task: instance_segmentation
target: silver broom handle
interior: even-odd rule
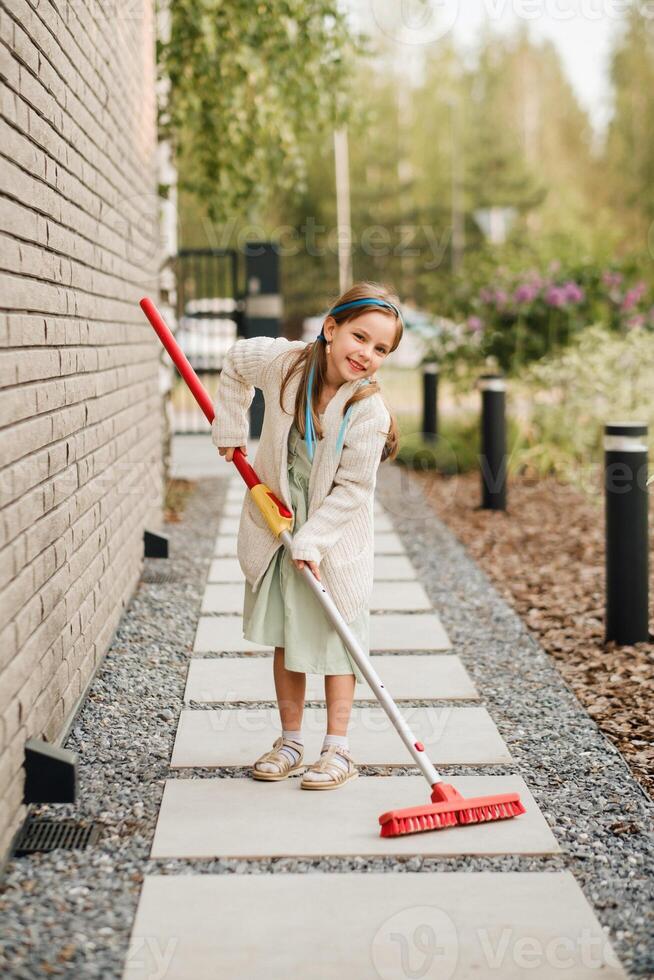
[[[365,654],[360,647],[356,638],[345,622],[334,602],[324,587],[315,577],[309,566],[305,564],[302,569],[294,568],[301,573],[323,607],[329,620],[337,631],[410,753],[431,787],[438,782],[443,782],[442,778],[429,759],[422,744],[415,736]],[[292,535],[286,530],[280,533],[279,537],[291,558]]]

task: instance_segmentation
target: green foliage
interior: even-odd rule
[[[240,245],[243,229],[256,219],[258,234],[282,241],[282,287],[287,315],[296,328],[304,316],[320,312],[338,289],[332,126],[348,121],[354,277],[390,282],[408,302],[466,325],[469,317],[489,318],[485,337],[446,337],[446,363],[464,380],[491,357],[511,372],[570,340],[589,322],[617,323],[611,303],[595,286],[603,269],[619,269],[630,283],[652,276],[654,209],[654,22],[632,6],[621,35],[618,23],[612,70],[616,104],[605,152],[593,142],[588,116],[579,105],[553,44],[532,42],[526,29],[506,37],[489,30],[479,45],[476,63],[462,58],[449,35],[427,46],[422,82],[413,85],[397,50],[371,16],[365,23],[369,38],[356,37],[337,0],[171,0],[171,40],[159,44],[160,73],[172,83],[161,117],[162,132],[176,142],[182,209],[194,193],[193,214],[181,214],[184,244]],[[531,268],[547,276],[551,261],[562,263],[553,285],[573,280],[586,290],[587,305],[552,314],[546,302],[521,312],[482,310],[477,301],[482,287],[514,288]],[[517,207],[517,217],[504,246],[489,244],[475,221],[476,208],[505,204]],[[452,175],[459,177],[466,252],[460,276],[452,273]]]
[[[479,468],[480,438],[479,415],[465,414],[460,416],[445,418],[441,424],[439,434],[435,441],[424,437],[417,427],[417,420],[412,417],[401,417],[398,421],[400,432],[400,448],[395,461],[400,465],[420,471],[435,470],[445,475],[452,475],[473,471]],[[508,427],[509,439],[513,440],[517,438],[518,432],[513,423],[509,422]]]
[[[448,421],[435,441],[425,439],[415,426],[400,432],[400,447],[395,461],[399,464],[418,471],[436,470],[446,475],[453,475],[474,470],[478,465],[479,441],[478,424],[472,419],[457,419]]]
[[[645,421],[654,429],[654,333],[635,328],[625,336],[613,334],[602,325],[593,325],[578,336],[568,349],[526,369],[520,380],[531,393],[531,413],[525,428],[525,445],[529,448],[523,459],[540,472],[549,471],[578,484],[584,466],[601,462],[603,427],[606,422],[624,420]]]
[[[631,237],[630,244],[651,258],[654,253],[654,240],[651,236],[654,219],[654,142],[652,138],[654,123],[654,24],[650,13],[643,4],[632,4],[626,18],[625,29],[614,50],[611,65],[611,79],[614,91],[614,113],[609,126],[605,157],[604,197],[622,218],[625,230]]]
[[[493,278],[498,266],[545,268],[553,258],[565,265],[582,262],[599,265],[612,259],[621,231],[615,217],[597,203],[605,176],[591,150],[591,132],[587,116],[577,103],[554,46],[534,44],[524,32],[513,38],[489,35],[481,42],[477,64],[464,64],[449,35],[427,49],[423,82],[412,86],[402,65],[393,60],[384,36],[371,38],[378,54],[374,62],[361,59],[355,64],[351,106],[359,122],[349,132],[354,277],[391,282],[406,301],[446,317],[461,309],[457,299],[471,277],[480,284]],[[297,247],[286,258],[285,304],[295,312],[317,313],[324,305],[324,296],[337,288],[333,154],[331,143],[307,146],[307,192],[291,190],[276,197],[270,227],[292,227]],[[477,224],[473,212],[488,205],[515,205],[518,214],[505,247],[489,244]],[[465,231],[465,253],[461,279],[452,274],[452,173],[459,178]],[[303,230],[307,219],[319,227],[313,238]]]
[[[415,418],[399,418],[400,446],[396,460],[397,464],[421,471],[434,470],[446,475],[455,475],[479,470],[480,446],[480,417],[478,413],[463,413],[457,416],[449,416],[441,423],[439,435],[435,441],[424,437],[418,429]],[[507,442],[509,449],[508,473],[514,472],[519,466],[523,435],[520,426],[512,418],[507,418]]]
[[[624,420],[645,421],[654,432],[654,334],[635,328],[623,337],[600,325],[591,325],[575,338],[567,349],[526,367],[510,384],[507,394],[507,417],[508,475],[524,474],[532,477],[553,476],[595,496],[601,486],[600,470],[603,463],[603,431],[606,422]],[[423,438],[415,416],[399,416],[400,444],[397,463],[418,470],[435,470],[450,475],[479,470],[479,414],[467,412],[443,418],[441,435],[435,444]]]
[[[456,71],[440,69],[441,53],[436,45],[431,55],[432,70],[427,82],[429,90],[421,94],[424,113],[417,124],[424,127],[426,119],[437,113],[437,122],[424,137],[424,183],[446,208],[435,237],[448,243],[437,266],[424,263],[418,273],[417,301],[435,312],[450,316],[459,284],[450,271],[450,188],[447,183],[455,167],[462,185],[466,243],[462,278],[490,278],[510,253],[520,257],[521,268],[533,264],[541,267],[552,258],[603,261],[609,256],[612,239],[607,215],[598,207],[594,190],[603,177],[591,151],[591,133],[588,118],[577,102],[553,44],[534,44],[525,30],[501,39],[490,31],[480,44],[478,63]],[[513,206],[518,212],[504,247],[488,243],[476,222],[474,211],[490,206]],[[440,108],[447,95],[454,97],[461,146],[452,150],[451,118]]]
[[[453,165],[461,175],[467,247],[476,266],[478,251],[485,248],[483,235],[472,218],[473,209],[510,200],[525,214],[542,202],[545,187],[527,162],[515,127],[504,122],[516,116],[513,105],[496,97],[502,86],[492,76],[498,76],[499,41],[488,42],[487,57],[480,69],[462,70],[459,54],[448,37],[429,53],[423,84],[412,88],[402,67],[381,56],[372,64],[359,59],[352,91],[352,111],[359,123],[349,131],[349,141],[354,277],[394,282],[404,298],[443,314],[439,299],[451,290],[451,189]],[[272,225],[291,226],[297,233],[298,250],[286,261],[292,268],[284,294],[288,306],[310,305],[307,312],[319,312],[320,278],[336,276],[334,173],[331,141],[327,153],[322,145],[307,148],[309,186],[306,195],[292,191],[277,198]],[[318,228],[314,241],[302,231],[307,217]],[[454,130],[459,130],[460,153],[453,159]],[[499,147],[497,131],[507,134]],[[485,119],[484,135],[479,128]]]
[[[158,41],[157,58],[161,80],[169,80],[168,98],[160,113],[160,132],[175,145],[180,189],[190,191],[201,199],[210,217],[217,222],[254,207],[280,188],[303,188],[307,177],[302,143],[322,139],[325,128],[344,123],[349,117],[350,67],[356,53],[365,50],[362,41],[354,35],[337,0],[195,0],[170,0],[170,38]]]
[[[537,72],[540,57],[524,32],[513,40],[494,39],[483,45],[475,72],[468,75],[465,82],[466,99],[465,108],[466,119],[464,149],[466,195],[470,212],[477,208],[496,206],[514,206],[520,214],[525,214],[542,203],[547,195],[547,187],[538,172],[539,167],[516,114],[516,108],[535,98],[535,92],[525,91],[525,71]],[[542,78],[534,78],[538,90],[542,85]],[[536,105],[529,105],[533,115]]]

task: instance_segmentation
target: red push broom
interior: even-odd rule
[[[524,813],[525,809],[517,793],[511,793],[465,799],[452,785],[445,783],[426,755],[424,746],[414,735],[392,699],[326,590],[306,565],[299,570],[323,607],[328,618],[335,627],[431,788],[431,804],[385,812],[379,817],[380,835],[386,837],[509,818]],[[273,533],[278,536],[290,554],[293,539],[290,533],[293,514],[260,479],[237,447],[232,459]],[[140,301],[141,307],[210,423],[215,419],[212,400],[151,300],[145,298]]]

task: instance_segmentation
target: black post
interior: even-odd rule
[[[498,374],[486,374],[479,377],[477,384],[482,394],[481,447],[482,509],[506,510],[506,480],[507,462],[506,439],[505,406],[506,382],[503,376]]]
[[[648,493],[646,488],[648,460],[647,438],[648,428],[646,423],[632,422],[606,423],[604,441],[605,458],[606,604],[605,641],[614,640],[622,646],[649,640],[648,613]]]
[[[270,242],[246,242],[245,253],[246,294],[244,305],[244,321],[243,328],[245,337],[264,336],[276,337],[280,335],[282,312],[282,298],[280,292],[280,280],[279,255],[276,243]],[[250,439],[258,439],[261,433],[265,405],[262,392],[255,388],[255,395],[250,408]]]
[[[423,414],[422,433],[425,440],[435,441],[438,435],[438,380],[439,368],[435,362],[428,362],[423,365]]]

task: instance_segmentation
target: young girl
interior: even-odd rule
[[[251,774],[256,779],[278,781],[303,768],[302,722],[307,672],[325,675],[327,730],[319,759],[309,767],[299,785],[304,789],[333,789],[358,775],[348,745],[347,732],[356,681],[365,679],[312,591],[292,565],[307,567],[322,582],[365,653],[369,653],[369,604],[373,575],[373,499],[379,462],[396,456],[399,445],[395,421],[385,405],[375,374],[401,340],[403,327],[397,295],[373,281],[354,284],[332,306],[315,341],[308,343],[265,336],[238,340],[225,356],[216,398],[212,440],[229,462],[237,445],[245,454],[248,431],[247,412],[257,386],[264,392],[265,414],[254,467],[259,477],[293,513],[291,558],[251,498],[246,493],[237,539],[237,555],[246,579],[243,618],[243,637],[254,642],[274,647],[273,672],[282,730],[272,747],[254,763]]]

